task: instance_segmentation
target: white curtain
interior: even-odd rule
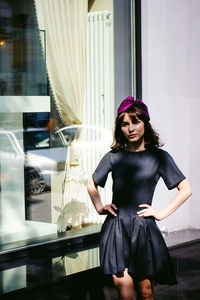
[[[86,56],[85,52],[86,46],[86,32],[87,20],[88,0],[35,0],[36,11],[39,30],[46,30],[46,55],[47,69],[51,87],[58,109],[64,121],[68,124],[78,124],[82,122],[82,110],[84,96],[85,78],[85,64]]]

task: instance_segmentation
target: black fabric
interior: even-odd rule
[[[160,149],[159,158],[159,166],[158,171],[160,175],[163,179],[165,183],[169,190],[173,189],[179,182],[185,178],[175,163],[173,159],[169,154],[168,152]]]
[[[110,152],[103,157],[94,173],[93,174],[93,179],[95,180],[96,184],[102,187],[104,187],[109,173],[112,169],[111,161]]]
[[[156,223],[154,218],[139,218],[136,213],[140,209],[139,204],[147,204],[151,205],[154,192],[157,183],[160,177],[162,177],[168,189],[176,187],[185,177],[179,169],[170,155],[164,150],[158,149],[137,152],[121,151],[115,152],[111,151],[104,156],[93,174],[93,178],[96,184],[102,187],[104,187],[109,172],[112,172],[113,184],[113,198],[112,202],[117,206],[117,217],[108,215],[102,227],[100,243],[100,261],[102,270],[106,274],[115,274],[122,271],[126,268],[137,277],[145,275],[152,278],[158,282],[170,284],[176,282],[176,280],[166,244]]]

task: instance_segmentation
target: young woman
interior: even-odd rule
[[[88,191],[92,201],[96,209],[99,214],[107,214],[107,217],[102,227],[100,242],[100,262],[102,270],[106,274],[112,274],[114,283],[119,293],[121,299],[135,300],[134,288],[136,285],[141,299],[153,299],[152,283],[171,284],[176,283],[176,279],[167,247],[161,233],[156,224],[155,220],[159,221],[165,218],[174,212],[191,194],[191,188],[183,175],[168,152],[159,148],[161,146],[158,135],[152,128],[147,106],[140,100],[134,100],[133,96],[124,99],[118,109],[115,127],[114,140],[111,151],[106,154],[100,162],[88,184]],[[167,205],[158,212],[151,205],[154,191],[157,183],[160,177],[162,177],[168,189],[178,188],[177,194]],[[112,172],[113,184],[113,196],[112,203],[104,206],[101,201],[98,186],[104,187],[109,172]]]

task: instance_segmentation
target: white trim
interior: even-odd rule
[[[48,96],[0,96],[0,113],[14,113],[19,112],[23,113],[34,112],[50,112],[50,97]]]

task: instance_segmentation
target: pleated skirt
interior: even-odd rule
[[[100,245],[100,262],[101,268],[104,274],[116,274],[123,271],[128,267],[128,272],[132,274],[133,278],[137,279],[142,277],[145,278],[151,278],[155,283],[166,284],[173,284],[177,283],[176,277],[166,243],[156,223],[154,218],[144,218],[139,217],[135,214],[128,214],[127,216],[118,214],[117,217],[107,216],[101,230]]]

